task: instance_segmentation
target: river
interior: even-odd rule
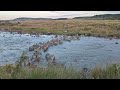
[[[44,57],[45,54],[48,53],[55,55],[57,62],[65,63],[66,66],[73,66],[73,67],[78,69],[79,68],[87,67],[88,68],[93,68],[96,66],[104,67],[104,66],[108,65],[106,64],[120,63],[120,39],[113,39],[111,40],[107,38],[99,38],[90,36],[90,37],[85,36],[81,36],[80,39],[81,40],[74,40],[70,42],[64,41],[63,44],[62,44],[55,46],[50,47],[47,52],[43,53],[43,56],[41,61],[39,65],[44,66],[46,66],[46,61]],[[6,32],[0,32],[0,65],[11,64],[15,63],[21,55],[23,51],[27,52],[30,57],[31,53],[29,51],[29,47],[36,43],[42,42],[46,42],[54,38],[54,35],[41,35],[38,37],[34,36],[36,35],[24,34],[19,34],[15,32],[14,33]],[[118,44],[115,43],[117,42]]]

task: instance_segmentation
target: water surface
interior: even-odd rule
[[[84,37],[84,36],[79,39],[81,40],[76,40],[69,42],[64,41],[63,44],[58,45],[56,46],[50,47],[46,53],[41,53],[43,54],[42,59],[40,65],[44,66],[47,64],[45,59],[44,56],[47,53],[54,54],[57,60],[57,62],[65,63],[66,66],[71,66],[71,65],[76,68],[80,68],[84,67],[91,68],[95,67],[97,65],[103,67],[107,64],[118,63],[120,63],[120,39],[111,39],[113,40],[103,38],[91,37]],[[21,34],[6,32],[0,32],[0,65],[3,65],[13,63],[19,58],[23,51],[26,51],[29,56],[33,55],[31,54],[33,53],[28,51],[29,46],[31,46],[36,43],[42,42],[46,42],[54,38],[54,35],[41,35],[38,37],[34,36],[36,35],[22,34],[21,36]],[[117,42],[118,42],[118,44],[114,44]]]

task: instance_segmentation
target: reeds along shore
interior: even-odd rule
[[[81,70],[76,70],[71,67],[66,69],[62,68],[50,67],[52,68],[43,68],[35,67],[25,68],[21,68],[17,66],[9,65],[7,65],[0,67],[0,78],[3,79],[120,79],[120,65],[114,64],[113,65],[109,65],[105,67],[107,68],[102,69],[99,67],[95,67],[94,69],[90,70],[86,68],[80,69]]]

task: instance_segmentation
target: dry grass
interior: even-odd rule
[[[2,27],[7,28],[9,28],[13,30],[20,30],[24,32],[30,32],[45,33],[50,32],[54,34],[82,34],[92,36],[90,35],[95,36],[101,36],[112,37],[116,37],[120,38],[120,20],[31,20],[29,21],[22,21],[21,24],[7,25],[0,25],[1,29]]]

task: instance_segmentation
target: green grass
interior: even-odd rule
[[[62,68],[56,68],[50,67],[52,68],[45,68],[47,69],[38,67],[33,68],[17,68],[16,70],[16,67],[15,66],[7,65],[5,66],[0,68],[0,78],[3,79],[79,79],[80,77],[80,72],[78,72],[70,68],[66,70]],[[18,69],[20,70],[18,71],[17,69]]]
[[[24,32],[24,31],[30,33],[28,32],[32,33],[31,32],[41,33],[45,33],[50,32],[45,28],[31,28],[21,27],[17,26],[19,27],[14,27],[11,29],[18,31],[16,30],[20,30]]]
[[[83,76],[86,74],[81,70],[76,70],[72,68],[73,67],[67,69],[59,68],[52,68],[54,67],[48,68],[42,68],[38,67],[30,68],[24,68],[20,67],[22,68],[19,67],[19,68],[12,65],[8,65],[1,67],[0,68],[0,78],[3,79],[120,79],[120,65],[116,64],[112,64],[114,65],[110,65],[103,69],[102,69],[99,67],[97,67],[90,71],[90,75],[89,73],[88,76]]]

